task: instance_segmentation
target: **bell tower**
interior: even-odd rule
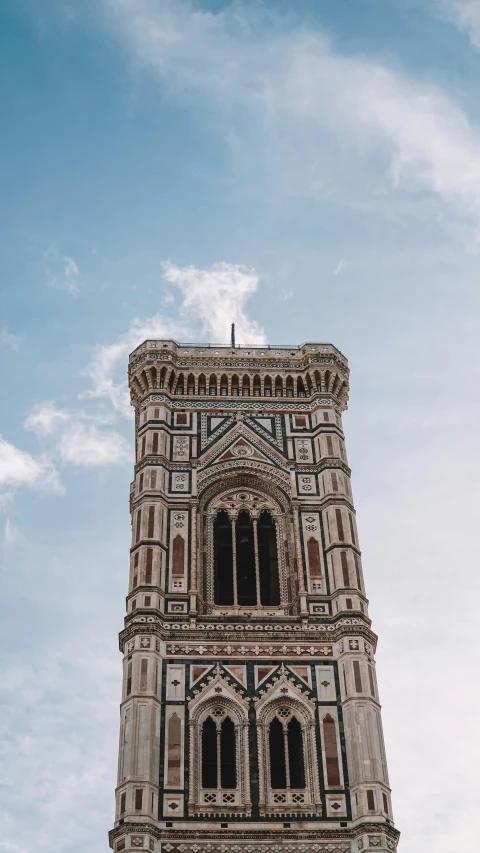
[[[146,341],[130,355],[129,381],[135,414],[136,464],[130,495],[132,530],[127,611],[119,645],[124,658],[115,824],[109,835],[113,853],[147,850],[164,853],[344,853],[396,851],[399,832],[394,828],[374,656],[376,641],[369,614],[342,422],[348,399],[349,373],[346,358],[331,344],[308,343],[300,347],[236,346],[233,327],[231,345],[189,345],[167,340]]]

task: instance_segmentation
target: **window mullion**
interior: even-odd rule
[[[237,563],[236,540],[236,516],[231,517],[232,537],[232,546],[233,568],[233,602],[234,606],[238,606],[238,599],[237,576]]]
[[[285,757],[285,767],[286,783],[286,787],[287,791],[290,791],[290,768],[289,761],[288,738],[288,729],[286,724],[283,724],[284,751]]]
[[[221,774],[221,727],[217,722],[217,730],[216,734],[217,738],[217,784],[216,786],[218,790],[222,787]]]
[[[252,520],[253,521],[254,537],[255,570],[256,584],[256,598],[257,606],[260,607],[261,605],[260,572],[259,565],[258,534],[258,519],[254,517]]]

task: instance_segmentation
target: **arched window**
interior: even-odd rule
[[[290,715],[289,709],[280,709],[279,713],[282,719],[276,715],[270,724],[269,733],[270,779],[272,789],[305,789],[305,772],[302,728],[296,717]]]
[[[222,605],[232,605],[234,601],[233,572],[233,554],[232,531],[231,522],[227,512],[223,511],[217,514],[214,524],[214,595],[216,603]]]
[[[338,756],[336,729],[335,721],[331,715],[327,714],[323,719],[323,728],[325,755],[327,778],[327,785],[337,787],[341,784],[340,779],[340,772]]]
[[[293,388],[294,390],[293,378],[290,376],[288,376],[286,382],[286,396],[289,397],[293,397],[294,393]]]
[[[204,374],[203,373],[199,375],[198,386],[198,391],[200,395],[205,395],[206,393],[206,378]]]
[[[232,376],[231,386],[231,390],[232,396],[239,396],[239,379],[237,375]]]
[[[212,395],[216,395],[217,393],[217,378],[215,374],[210,375],[209,388],[209,394]]]
[[[255,375],[253,382],[253,392],[254,396],[260,396],[261,394],[261,382],[260,377],[259,375]]]
[[[281,377],[277,376],[275,380],[275,396],[280,397],[284,396],[283,395],[283,382]]]
[[[237,605],[249,607],[262,606],[278,606],[280,602],[280,591],[276,526],[269,512],[262,512],[259,518],[252,516],[244,509],[232,520],[224,509],[216,515],[213,525],[213,552],[214,602],[219,605]]]
[[[269,513],[263,512],[260,516],[258,524],[258,554],[260,581],[261,601],[262,605],[271,606],[280,604],[279,578],[276,536],[276,532],[272,517]]]
[[[249,396],[250,392],[250,380],[247,374],[243,377],[242,388],[242,395],[245,396]]]
[[[272,382],[271,377],[267,376],[264,381],[264,396],[272,396]]]
[[[187,391],[188,395],[194,395],[195,391],[195,379],[193,374],[192,373],[188,375],[187,384]]]
[[[202,729],[202,787],[213,789],[235,789],[237,785],[237,769],[236,742],[235,727],[230,717],[226,716],[221,721],[222,711],[215,721],[210,715],[204,722]]]
[[[203,724],[202,731],[202,788],[217,788],[217,772],[218,768],[217,751],[217,735],[216,724],[209,715]]]
[[[256,566],[255,547],[253,523],[248,513],[243,511],[239,513],[236,525],[236,568],[238,595],[238,604],[245,606],[253,606],[257,603],[256,586]]]
[[[228,379],[226,375],[222,375],[221,377],[220,384],[220,393],[223,397],[224,396],[228,395]]]
[[[159,387],[163,389],[165,386],[166,371],[166,367],[163,367],[160,374],[160,385]]]
[[[176,394],[184,394],[184,376],[182,372],[181,374],[179,374],[175,391]]]
[[[306,396],[305,391],[303,380],[301,377],[298,377],[297,382],[297,396],[300,397],[304,397]]]
[[[173,392],[173,389],[175,381],[175,372],[173,369],[172,371],[169,378],[168,387],[171,392]]]

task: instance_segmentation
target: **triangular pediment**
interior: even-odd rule
[[[267,702],[282,698],[286,699],[288,698],[311,702],[309,697],[310,691],[306,686],[302,688],[296,684],[293,675],[283,663],[278,671],[278,675],[273,679],[273,683],[268,683],[267,677],[264,688],[260,687],[259,691],[261,698],[256,704],[257,709],[261,707]]]
[[[243,698],[246,692],[244,688],[232,681],[230,674],[217,664],[216,668],[212,670],[206,684],[199,690],[193,690],[194,698],[189,702],[189,707],[192,708],[200,702],[215,698],[220,699],[229,699],[241,703],[244,707],[248,707],[247,702]]]
[[[271,446],[270,446],[242,421],[233,428],[223,440],[210,447],[202,454],[200,467],[204,468],[210,465],[227,462],[231,463],[242,460],[250,460],[265,464],[272,465],[287,470],[284,458]]]

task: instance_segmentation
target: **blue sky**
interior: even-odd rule
[[[0,10],[1,184],[1,400],[0,476],[2,615],[0,853],[99,853],[107,848],[106,831],[112,826],[121,670],[117,642],[126,594],[129,538],[128,493],[132,474],[133,428],[125,385],[128,352],[147,336],[172,336],[181,340],[225,340],[234,315],[240,342],[332,341],[349,357],[351,369],[351,400],[345,423],[371,611],[379,637],[378,666],[395,815],[403,853],[474,853],[478,804],[477,635],[474,608],[478,586],[475,536],[480,474],[478,458],[480,166],[480,3],[476,0],[288,0],[237,3],[173,0],[4,0]]]

